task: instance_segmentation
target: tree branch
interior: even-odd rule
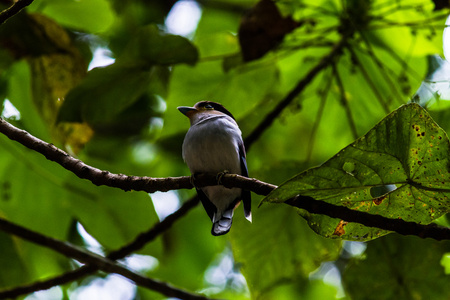
[[[177,297],[185,299],[207,299],[201,296],[194,295],[174,288],[164,283],[144,277],[129,270],[118,264],[114,263],[110,259],[119,259],[139,249],[149,241],[158,236],[160,232],[168,228],[191,208],[197,204],[198,200],[193,199],[185,203],[180,209],[152,228],[147,232],[140,235],[131,244],[111,253],[105,258],[62,242],[13,224],[0,218],[0,229],[4,231],[21,237],[37,244],[48,247],[67,256],[88,264],[87,266],[81,268],[52,279],[32,285],[1,292],[0,297],[12,297],[72,281],[98,270],[120,274],[134,281],[138,284],[158,291],[169,297]],[[326,215],[333,218],[338,218],[348,222],[355,222],[367,226],[396,232],[403,235],[415,235],[422,238],[432,238],[438,240],[450,240],[450,229],[432,224],[428,225],[422,225],[397,219],[391,219],[334,205],[305,196],[298,196],[284,203],[306,210],[311,213]],[[227,174],[222,177],[223,186],[247,188],[260,194],[267,195],[278,186],[232,174]],[[211,176],[207,174],[202,174],[196,179],[200,181],[209,180]]]
[[[70,248],[62,248],[56,251],[89,264],[83,267],[48,280],[0,292],[0,298],[7,297],[13,297],[62,284],[72,281],[99,270],[121,274],[133,280],[138,284],[148,287],[152,287],[167,296],[189,299],[205,299],[205,298],[172,288],[166,284],[139,275],[111,261],[122,258],[139,249],[168,228],[199,202],[195,199],[187,202],[176,212],[154,226],[148,231],[139,235],[133,242],[116,251],[112,252],[105,258],[96,255],[92,257],[89,252]],[[0,118],[0,131],[8,137],[43,155],[48,159],[59,164],[82,179],[87,179],[96,185],[104,185],[125,190],[145,191],[149,193],[179,189],[188,189],[192,188],[190,177],[178,177],[160,178],[129,176],[121,174],[114,174],[88,165],[54,146],[35,137],[23,130],[17,128]],[[414,223],[390,219],[333,205],[307,197],[299,196],[286,202],[287,204],[304,209],[312,213],[322,214],[350,222],[355,222],[368,226],[397,232],[401,234],[414,235],[424,238],[429,237],[439,240],[450,239],[450,229],[429,225],[421,225]],[[309,83],[341,53],[346,44],[346,38],[342,37],[329,54],[322,59],[273,110],[262,121],[245,140],[247,149],[252,145],[290,103],[304,90]],[[240,187],[254,192],[261,195],[268,195],[276,186],[254,179],[232,174],[226,174],[221,179],[220,183],[226,187]],[[197,187],[217,185],[216,174],[199,174],[195,182]],[[51,245],[47,244],[48,238],[35,232],[38,236],[30,240],[38,244],[52,248],[59,243],[68,246],[58,241]],[[181,296],[172,293],[187,293]],[[2,226],[3,230],[10,232]]]
[[[29,5],[34,1],[32,0],[18,0],[18,1],[8,8],[3,10],[0,14],[0,25],[4,24],[7,20],[17,14],[24,8]]]
[[[323,57],[317,65],[309,71],[305,77],[300,80],[297,84],[286,96],[283,100],[279,102],[277,106],[269,113],[265,117],[252,132],[249,136],[246,137],[245,144],[247,150],[263,133],[274,121],[289,104],[296,98],[321,71],[331,64],[336,57],[341,54],[343,49],[347,43],[348,36],[342,36],[339,42],[334,46],[329,54]]]
[[[203,296],[190,293],[176,288],[166,283],[152,279],[146,277],[130,270],[124,266],[101,256],[81,248],[75,246],[44,235],[12,223],[4,219],[0,218],[0,230],[20,237],[34,243],[51,249],[68,257],[70,257],[84,263],[94,266],[100,270],[110,273],[115,273],[123,276],[133,281],[137,284],[143,287],[154,290],[168,297],[174,297],[184,299],[209,299]]]
[[[0,132],[30,148],[42,154],[49,159],[58,163],[81,178],[89,179],[95,184],[101,184],[126,190],[147,191],[145,192],[165,191],[179,189],[189,189],[193,187],[188,176],[179,177],[159,178],[128,176],[121,174],[114,174],[91,167],[76,159],[54,146],[40,140],[26,132],[15,127],[0,118]],[[324,214],[334,218],[339,218],[351,222],[356,222],[371,227],[375,227],[404,234],[408,234],[437,239],[450,239],[446,232],[450,232],[448,228],[439,228],[433,225],[422,225],[401,220],[395,220],[362,212],[351,210],[347,208],[326,203],[318,206],[307,206],[308,202],[293,200],[285,203],[307,210],[312,213]],[[234,174],[225,174],[221,179],[221,184],[228,188],[237,187],[249,190],[260,195],[268,195],[276,186],[253,178],[249,178]],[[195,181],[197,187],[218,185],[216,174],[198,174]],[[331,214],[332,209],[336,209],[337,213]],[[316,204],[322,201],[314,200]],[[401,226],[398,232],[396,226]]]
[[[104,185],[121,189],[127,191],[133,190],[138,191],[144,191],[150,193],[158,191],[164,192],[175,189],[189,189],[193,187],[189,177],[178,177],[158,178],[129,176],[121,174],[113,174],[108,171],[98,169],[88,165],[65,152],[53,145],[37,138],[27,132],[16,127],[0,118],[0,131],[10,139],[18,142],[26,147],[43,155],[48,159],[57,163],[80,178],[89,180],[97,186]]]
[[[165,192],[172,190],[193,188],[190,176],[159,178],[131,176],[120,174],[115,174],[92,167],[77,159],[53,145],[37,138],[27,132],[16,127],[0,118],[0,132],[4,134],[10,139],[18,142],[30,149],[42,154],[48,159],[57,163],[80,178],[89,180],[94,184],[98,186],[103,185],[121,189],[125,191],[144,191],[148,193],[153,193],[158,191]],[[225,174],[221,179],[221,184],[227,187],[242,187],[250,190],[258,194],[264,195],[268,193],[267,187],[272,186],[255,179],[251,179],[233,174]],[[196,187],[218,185],[216,174],[201,174],[195,177]]]
[[[85,252],[78,249],[74,249],[66,244],[26,230],[16,233],[17,225],[3,223],[0,229],[18,235],[38,244],[52,248],[65,255],[89,264],[79,269],[45,281],[2,292],[0,296],[15,296],[69,282],[98,270],[117,273],[125,276],[146,287],[152,287],[167,295],[175,290],[166,284],[146,278],[114,263],[110,259],[119,259],[137,250],[168,228],[177,220],[198,203],[198,200],[190,200],[174,213],[145,233],[138,236],[131,244],[109,254],[107,259],[97,255],[93,257]],[[86,178],[98,185],[102,184],[127,190],[137,190],[149,192],[164,191],[185,188],[192,188],[190,177],[158,178],[128,176],[120,174],[114,174],[91,167],[76,159],[54,146],[36,138],[25,131],[19,129],[0,118],[0,132],[30,148],[42,154],[47,158],[58,163],[81,178]],[[450,239],[450,229],[431,225],[422,225],[351,210],[341,206],[337,206],[308,197],[299,196],[286,202],[287,204],[301,208],[313,213],[321,214],[351,222],[356,222],[368,226],[396,232],[407,235],[416,235],[423,238],[429,237],[439,240]],[[252,178],[248,178],[234,174],[225,174],[221,179],[221,184],[227,187],[237,187],[246,189],[261,195],[266,195],[278,187]],[[218,185],[216,174],[198,174],[196,178],[196,187]]]
[[[285,203],[298,208],[304,209],[311,213],[326,215],[333,218],[338,218],[344,221],[358,223],[370,227],[374,227],[395,232],[404,235],[414,235],[423,238],[431,238],[439,241],[444,240],[450,240],[450,228],[439,226],[435,224],[425,225],[421,225],[413,222],[409,222],[399,219],[393,219],[358,211],[352,210],[342,206],[338,206],[306,196],[298,196],[296,197],[285,202]]]
[[[119,249],[108,254],[106,257],[111,260],[117,260],[123,258],[132,253],[140,249],[149,242],[153,240],[160,234],[171,227],[174,223],[194,207],[198,204],[198,197],[194,197],[187,201],[176,211],[168,216],[162,221],[157,223],[147,231],[137,236],[134,241]],[[15,298],[21,295],[27,294],[42,290],[48,289],[52,287],[68,283],[79,279],[90,274],[94,273],[100,269],[94,265],[86,265],[79,268],[49,279],[35,282],[31,284],[16,287],[6,290],[0,291],[0,299],[9,298]]]

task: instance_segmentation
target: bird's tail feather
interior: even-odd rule
[[[216,220],[216,213],[215,215],[214,213],[212,230],[211,231],[212,235],[216,236],[223,235],[229,232],[232,224],[232,220],[234,209],[234,208],[224,212],[220,219]]]

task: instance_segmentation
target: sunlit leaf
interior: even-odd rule
[[[317,235],[308,228],[303,220],[299,219],[291,208],[280,206],[268,205],[255,211],[255,216],[252,224],[245,220],[240,212],[236,215],[231,235],[231,239],[236,261],[242,266],[241,270],[246,277],[251,292],[255,299],[273,289],[281,282],[287,284],[307,279],[309,273],[315,270],[324,261],[336,259],[340,251],[340,242],[329,240]]]
[[[72,220],[72,216],[67,205],[67,198],[68,192],[62,185],[61,177],[65,174],[65,170],[58,165],[45,160],[42,156],[16,143],[12,143],[5,137],[1,135],[0,140],[0,199],[0,216],[10,221],[55,238],[66,239]],[[20,271],[20,264],[24,266],[26,274],[20,279],[23,284],[25,280],[35,280],[48,276],[54,276],[69,269],[69,261],[63,256],[43,247],[15,238],[12,245],[8,244],[8,240],[4,240],[5,251],[15,251],[15,256],[11,252],[9,267],[16,265],[17,270],[9,270],[5,268],[3,272],[15,274]],[[20,262],[15,261],[18,257]]]
[[[150,81],[151,71],[135,65],[128,65],[115,64],[101,68],[96,68],[90,71],[87,76],[81,84],[68,93],[59,113],[59,121],[74,122],[88,121],[92,123],[105,122],[113,118],[133,103],[145,92]]]
[[[447,135],[431,118],[426,111],[416,104],[409,104],[398,109],[384,119],[365,135],[341,151],[321,166],[305,171],[285,183],[265,198],[263,202],[272,202],[281,203],[299,194],[338,205],[391,218],[398,218],[423,224],[427,224],[450,210],[450,175],[447,170],[449,147]],[[351,239],[372,239],[387,233],[379,229],[365,227],[355,223],[342,224],[340,220],[301,211],[301,215],[305,217],[314,230],[324,236]],[[377,195],[377,189],[390,184],[393,190],[385,194]],[[336,229],[346,226],[344,230],[336,233]]]
[[[0,235],[0,243],[3,247],[0,247],[0,264],[4,271],[0,273],[0,286],[2,288],[15,286],[17,282],[21,282],[29,280],[29,275],[26,267],[21,260],[16,248],[12,237],[2,232]]]
[[[34,109],[31,91],[31,72],[28,65],[25,61],[21,61],[14,64],[8,72],[9,79],[7,97],[11,102],[19,111],[22,117],[21,122],[26,130],[40,138],[45,139],[49,139],[50,135],[47,127],[36,109]]]
[[[73,29],[86,31],[96,33],[104,31],[110,27],[114,19],[114,12],[109,2],[105,0],[82,0],[78,1],[72,0],[67,1],[61,0],[52,0],[50,1],[45,1],[45,3],[42,7],[42,10],[38,9],[38,11],[52,18],[62,25]]]
[[[133,36],[119,60],[144,63],[148,65],[171,65],[179,63],[184,63],[194,65],[198,58],[198,53],[196,48],[185,38],[180,36],[164,34],[155,26],[145,26],[139,30],[135,36]]]

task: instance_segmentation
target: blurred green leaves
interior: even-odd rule
[[[184,63],[194,66],[198,59],[197,48],[192,45],[187,39],[183,37],[164,33],[155,26],[150,25],[142,28],[138,31],[136,35],[132,37],[124,52],[118,61],[122,62],[139,63],[145,66],[161,65],[163,66]]]
[[[67,1],[61,0],[51,0],[49,1],[38,1],[32,5],[31,10],[35,6],[42,7],[40,12],[50,17],[60,24],[64,26],[72,29],[85,31],[93,33],[98,33],[107,30],[112,24],[114,20],[114,12],[109,1],[103,0],[71,0]]]
[[[168,72],[167,66],[179,63],[195,64],[198,57],[196,48],[192,46],[188,40],[182,37],[164,34],[154,26],[145,26],[132,39],[120,57],[111,65],[91,70],[81,84],[73,89],[68,93],[59,113],[58,122],[80,122],[85,121],[94,126],[111,122],[122,112],[136,102],[145,94],[151,95],[162,92],[151,88],[155,86],[167,86],[167,76],[162,76],[162,72]]]
[[[150,81],[150,71],[140,65],[134,66],[114,64],[106,67],[96,68],[90,71],[82,83],[77,87],[69,92],[60,110],[58,120],[68,122],[81,122],[84,120],[90,123],[93,123],[110,121],[126,108],[138,100],[139,97],[145,92]]]
[[[231,233],[231,240],[237,262],[242,266],[241,270],[245,277],[254,298],[264,298],[265,294],[277,288],[281,284],[296,284],[307,280],[309,274],[318,268],[323,261],[329,261],[337,259],[340,251],[340,242],[326,239],[317,235],[307,227],[304,221],[299,219],[291,208],[282,206],[266,205],[255,212],[264,218],[258,218],[251,224],[245,224],[241,214],[237,215],[234,226],[238,226]],[[281,255],[274,255],[274,253],[284,253]]]
[[[189,122],[175,108],[181,105],[191,105],[201,100],[221,101],[236,117],[245,138],[263,119],[330,51],[343,35],[347,36],[346,46],[334,59],[277,118],[249,150],[247,158],[250,176],[278,185],[300,172],[273,194],[281,201],[300,193],[350,208],[421,223],[429,223],[448,211],[448,142],[445,132],[434,123],[425,111],[414,105],[405,106],[386,117],[389,113],[408,101],[427,74],[428,54],[442,53],[442,31],[448,10],[434,11],[434,1],[347,1],[331,0],[309,1],[279,1],[275,3],[284,19],[291,18],[300,25],[259,59],[244,64],[237,36],[244,11],[258,3],[231,0],[201,1],[202,17],[195,32],[188,39],[165,32],[164,21],[175,1],[146,1],[96,0],[86,1],[40,0],[0,27],[0,66],[1,94],[19,110],[21,118],[13,123],[50,143],[59,145],[95,167],[129,175],[168,176],[188,175],[188,170],[181,159],[181,144]],[[149,275],[194,291],[206,291],[212,297],[246,299],[246,292],[236,295],[231,280],[222,291],[204,283],[204,276],[214,260],[230,246],[233,252],[236,270],[244,274],[253,299],[334,299],[337,291],[319,280],[310,280],[308,276],[324,262],[336,260],[342,265],[341,241],[324,237],[368,240],[387,233],[301,211],[304,221],[289,207],[272,204],[254,210],[254,224],[244,221],[241,209],[237,209],[232,232],[218,239],[210,236],[210,221],[200,206],[178,221],[158,239],[139,252],[157,258],[158,265]],[[3,137],[0,141],[0,216],[62,240],[79,241],[72,236],[77,220],[107,251],[123,246],[159,220],[147,194],[96,187]],[[348,294],[356,298],[370,298],[376,285],[388,295],[402,295],[402,282],[414,287],[414,295],[436,298],[447,293],[438,259],[449,250],[445,246],[414,239],[400,241],[391,236],[367,243],[367,256],[353,259],[343,278]],[[0,269],[12,277],[0,276],[1,286],[12,286],[59,274],[70,267],[70,261],[45,249],[0,235]],[[86,71],[94,51],[99,47],[109,49],[115,64]],[[441,128],[448,129],[448,111],[442,109],[431,114]],[[440,286],[433,291],[413,280],[425,281],[428,271]],[[139,292],[144,300],[161,296]],[[180,200],[193,194],[179,191]],[[254,208],[260,200],[254,197]],[[352,142],[368,131],[365,137]],[[408,266],[410,259],[417,266]]]
[[[440,264],[443,255],[449,252],[450,248],[449,242],[439,242],[428,239],[420,239],[416,237],[404,237],[394,234],[376,240],[370,243],[365,255],[352,260],[343,274],[343,283],[350,296],[355,299],[434,299],[440,298],[450,292],[448,282],[450,276],[444,272],[444,268]]]

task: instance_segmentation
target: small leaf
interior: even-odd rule
[[[300,25],[290,17],[283,17],[274,2],[270,0],[261,0],[242,18],[239,30],[239,40],[241,47],[244,61],[249,61],[257,59],[263,56],[279,44],[283,40],[284,36]]]
[[[50,17],[64,26],[79,30],[87,31],[92,33],[96,33],[105,31],[113,24],[114,18],[114,12],[109,2],[105,0],[100,0],[64,1],[57,1],[54,0],[50,1],[46,1],[42,13]]]
[[[85,121],[92,123],[106,122],[112,119],[118,114],[135,102],[146,90],[150,82],[151,75],[151,71],[144,69],[140,66],[136,65],[127,65],[115,63],[116,64],[101,68],[96,68],[90,71],[87,76],[81,84],[69,92],[59,112],[58,121],[75,122]]]
[[[427,224],[450,211],[450,174],[448,170],[449,142],[446,133],[436,124],[425,110],[418,105],[412,103],[401,107],[389,115],[366,134],[344,149],[322,165],[308,170],[292,178],[266,197],[262,202],[282,203],[299,194],[336,205],[344,206],[351,209],[380,215],[389,218]],[[388,232],[375,228],[370,228],[354,223],[345,224],[340,220],[321,215],[313,215],[301,210],[301,215],[308,220],[309,224],[316,232],[327,237],[341,238],[355,240],[369,240],[380,236]],[[379,191],[386,187],[386,193],[380,196]]]
[[[141,28],[136,35],[136,36],[131,39],[119,61],[143,62],[150,65],[170,65],[180,63],[185,63],[193,66],[198,61],[198,53],[196,48],[185,38],[180,36],[165,34],[161,32],[158,28],[152,25]]]

